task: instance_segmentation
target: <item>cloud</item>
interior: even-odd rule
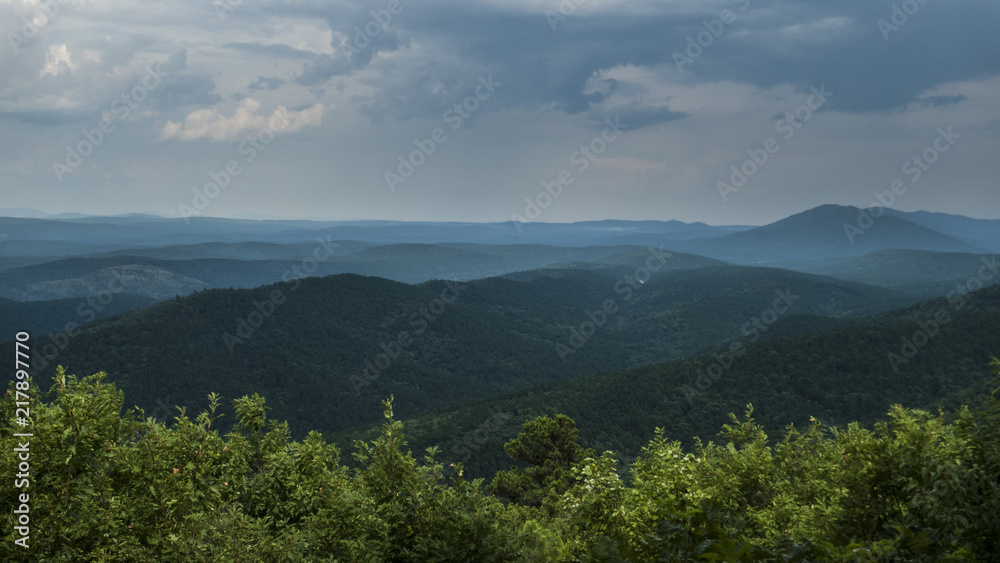
[[[961,95],[950,95],[924,96],[918,99],[915,103],[925,107],[938,107],[956,104],[968,100],[968,96]]]
[[[211,105],[222,101],[221,96],[215,92],[216,86],[213,78],[208,75],[200,75],[181,74],[168,77],[160,87],[153,91],[146,103],[152,109],[159,111],[165,111],[171,109]]]
[[[733,9],[737,18],[721,30],[675,81],[680,84],[731,82],[766,89],[785,84],[806,92],[811,85],[826,83],[839,93],[826,109],[860,114],[904,109],[921,93],[942,83],[986,77],[1000,72],[1000,58],[982,55],[1000,50],[1000,36],[988,30],[1000,23],[1000,9],[986,1],[928,3],[910,17],[907,23],[886,42],[876,22],[891,15],[891,7],[877,3],[829,3],[795,0],[732,2],[727,0],[694,4],[659,2],[581,4],[552,31],[543,12],[552,8],[536,2],[469,2],[409,3],[357,56],[317,58],[307,65],[297,82],[311,87],[363,68],[377,72],[376,90],[358,109],[377,124],[387,117],[431,116],[449,101],[441,91],[426,93],[441,74],[492,72],[512,85],[487,110],[550,108],[570,114],[594,112],[593,119],[602,117],[605,92],[587,89],[595,73],[625,65],[656,69],[673,65],[673,53],[684,51],[688,39],[706,33],[705,22],[720,18],[721,9]],[[324,15],[334,33],[333,48],[343,51],[358,36],[354,28],[372,17],[364,10],[349,11],[341,5],[331,5]],[[680,117],[651,104],[647,116],[637,116],[637,125],[658,123]],[[380,1],[364,5],[377,11]],[[446,61],[434,66],[428,60]]]
[[[278,105],[294,110],[281,134],[301,127],[314,143],[302,143],[293,154],[279,152],[245,184],[267,195],[219,204],[219,212],[264,211],[282,204],[313,212],[320,189],[336,191],[352,216],[506,218],[505,208],[534,193],[539,178],[565,166],[565,148],[599,133],[606,118],[619,118],[628,131],[593,176],[581,176],[579,188],[552,208],[552,220],[678,213],[701,206],[690,218],[748,222],[757,209],[769,214],[843,197],[844,204],[887,185],[899,169],[899,158],[923,149],[924,138],[942,124],[963,132],[961,148],[949,153],[905,206],[978,211],[994,200],[1000,69],[1000,4],[994,0],[936,0],[925,2],[885,39],[878,25],[902,1],[836,2],[813,0],[434,0],[399,0],[403,10],[386,17],[387,0],[261,0],[236,2],[221,22],[208,0],[108,0],[62,3],[61,13],[16,51],[7,43],[0,48],[0,167],[9,196],[96,211],[99,206],[176,209],[173,191],[233,151],[224,141],[241,140],[267,126]],[[820,84],[836,93],[822,109],[823,115],[777,157],[745,206],[719,206],[715,183],[749,146],[774,133],[772,116],[794,110]],[[475,92],[479,77],[491,75],[501,84],[426,167],[407,180],[406,194],[381,194],[382,172],[442,122],[443,113]],[[168,75],[71,177],[75,192],[60,191],[51,166],[145,77],[147,65],[159,65]],[[684,70],[671,57],[681,51],[727,8],[738,13]],[[5,41],[39,10],[37,0],[0,0],[0,35]],[[478,177],[480,204],[440,204],[441,198]],[[297,185],[279,205],[269,195],[277,177]],[[634,199],[602,195],[618,185],[636,187]],[[553,30],[545,13],[573,6]]]
[[[688,117],[688,113],[675,111],[666,106],[647,104],[640,100],[635,100],[622,106],[595,107],[591,114],[592,119],[603,122],[607,119],[620,119],[632,131],[653,125]]]
[[[251,98],[244,98],[231,117],[225,117],[215,109],[201,109],[187,115],[183,124],[169,121],[162,128],[159,140],[176,140],[187,141],[206,140],[218,142],[240,140],[259,130],[268,129],[274,134],[291,134],[321,124],[325,109],[321,103],[300,111],[289,111],[280,105],[271,115],[257,115],[261,102]]]
[[[323,54],[318,56],[310,62],[306,64],[301,74],[296,79],[297,83],[304,86],[319,86],[326,83],[332,77],[348,73],[351,69],[349,63],[342,57]]]
[[[265,90],[273,91],[285,84],[285,81],[277,77],[273,77],[258,76],[247,87],[248,91]]]
[[[317,54],[310,51],[298,49],[282,44],[272,44],[266,45],[259,42],[245,43],[247,42],[232,42],[224,45],[223,47],[246,53],[251,55],[281,58],[306,59],[313,59]]]
[[[56,76],[63,72],[69,71],[78,67],[73,62],[65,44],[50,47],[47,56],[46,64],[40,73],[40,77],[50,74]]]

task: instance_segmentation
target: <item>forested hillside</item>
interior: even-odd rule
[[[269,396],[276,418],[288,420],[297,437],[311,429],[342,430],[375,422],[380,399],[392,393],[399,397],[397,412],[406,417],[511,390],[524,385],[689,356],[734,338],[762,339],[774,334],[813,329],[807,323],[781,328],[788,315],[807,313],[837,319],[874,313],[900,301],[890,290],[776,269],[716,266],[649,271],[645,265],[669,264],[671,257],[664,255],[662,263],[647,252],[636,267],[620,266],[592,271],[564,270],[557,278],[544,275],[525,281],[491,278],[468,283],[430,282],[416,286],[352,275],[305,279],[249,290],[210,290],[95,323],[59,347],[37,348],[34,365],[48,378],[58,364],[87,371],[105,370],[125,393],[128,404],[151,409],[167,401],[203,409],[205,394],[214,390],[229,398],[258,391]]]
[[[30,302],[21,302],[0,298],[0,334],[7,336],[23,331],[35,334],[57,333],[67,331],[67,325],[74,334],[78,327],[92,321],[117,315],[124,312],[151,306],[156,300],[145,296],[106,291],[84,298],[77,298]]]
[[[783,337],[757,343],[737,338],[710,354],[682,360],[590,375],[520,389],[497,398],[407,420],[411,442],[419,450],[431,445],[443,445],[445,454],[465,463],[472,474],[489,477],[505,463],[499,446],[517,432],[517,420],[563,412],[578,421],[582,440],[600,450],[612,450],[627,458],[637,455],[651,429],[662,427],[669,438],[690,446],[698,439],[711,440],[729,413],[738,411],[747,402],[755,403],[757,420],[769,433],[777,434],[788,424],[802,425],[814,417],[827,424],[842,426],[851,421],[871,423],[882,418],[890,405],[897,403],[929,408],[956,393],[968,398],[964,391],[990,379],[984,361],[1000,352],[1000,285],[965,295],[961,301],[941,298],[826,330]],[[375,428],[365,433],[352,432],[333,435],[340,441],[374,435]],[[789,323],[815,324],[810,318],[789,317]]]

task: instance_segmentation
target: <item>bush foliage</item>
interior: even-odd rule
[[[600,455],[578,444],[575,424],[567,416],[541,417],[525,422],[523,432],[504,448],[519,464],[497,475],[488,488],[482,479],[466,480],[460,463],[452,463],[430,447],[419,460],[408,450],[402,424],[394,418],[391,398],[383,403],[385,420],[380,437],[354,444],[355,468],[342,465],[340,450],[314,431],[300,441],[292,441],[287,424],[267,419],[265,400],[256,395],[234,400],[236,419],[225,435],[218,431],[220,397],[209,395],[209,408],[191,418],[182,408],[169,424],[123,408],[123,394],[100,373],[80,379],[59,370],[48,396],[35,396],[31,405],[30,486],[15,489],[18,443],[13,385],[2,404],[0,501],[5,511],[5,537],[0,556],[5,561],[787,561],[1000,561],[1000,401],[990,396],[983,405],[938,415],[894,405],[887,421],[866,429],[855,423],[834,429],[815,421],[808,428],[789,427],[779,441],[769,437],[755,420],[752,406],[721,429],[718,442],[698,443],[687,451],[659,429],[634,463],[622,468],[611,451]],[[28,549],[14,544],[21,494],[30,494]]]

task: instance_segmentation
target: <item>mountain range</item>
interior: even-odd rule
[[[32,371],[45,382],[60,364],[81,375],[105,370],[131,404],[160,419],[172,416],[175,405],[201,409],[212,391],[231,399],[256,392],[267,398],[272,418],[288,420],[295,435],[318,429],[343,441],[365,435],[379,422],[380,401],[393,394],[398,415],[408,421],[414,446],[446,445],[478,452],[469,470],[486,476],[502,464],[502,443],[518,426],[494,430],[473,448],[460,440],[483,425],[483,412],[509,413],[514,421],[559,411],[573,415],[589,443],[633,456],[655,426],[665,426],[676,440],[704,438],[749,400],[765,409],[762,420],[772,429],[818,416],[839,421],[873,421],[895,401],[920,406],[976,392],[986,377],[984,358],[997,353],[1000,222],[923,212],[911,213],[825,205],[758,228],[669,221],[508,224],[266,221],[203,218],[186,221],[138,214],[118,217],[0,218],[0,326],[10,335],[25,329],[33,334]],[[925,341],[909,356],[904,342],[915,342],[923,329]]]
[[[353,273],[415,283],[437,279],[469,280],[555,266],[566,268],[613,262],[614,255],[651,246],[741,265],[765,265],[836,276],[849,271],[843,279],[905,289],[923,298],[954,281],[944,274],[964,260],[974,263],[979,256],[1000,252],[1000,222],[924,212],[910,213],[825,205],[761,227],[719,226],[673,221],[604,221],[563,224],[537,223],[443,223],[264,221],[205,218],[182,220],[142,215],[65,218],[0,218],[0,297],[22,301],[83,297],[103,286],[108,276],[127,272],[134,285],[128,291],[159,299],[211,288],[250,287],[281,280],[297,267],[310,269],[309,276]],[[908,270],[928,266],[938,271],[933,280],[900,279]],[[945,253],[971,255],[967,258],[943,258],[940,264],[925,264]],[[932,251],[935,255],[916,253],[877,254],[886,251]],[[895,263],[888,273],[879,262],[885,257]]]

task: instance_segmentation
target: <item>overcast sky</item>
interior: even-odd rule
[[[716,1],[630,0],[341,0],[51,0],[48,16],[36,1],[0,0],[0,208],[30,207],[49,212],[194,214],[224,216],[247,214],[302,218],[485,221],[524,219],[559,222],[612,218],[702,221],[712,224],[763,224],[824,203],[866,206],[899,179],[892,207],[1000,218],[1000,3],[993,0]]]

